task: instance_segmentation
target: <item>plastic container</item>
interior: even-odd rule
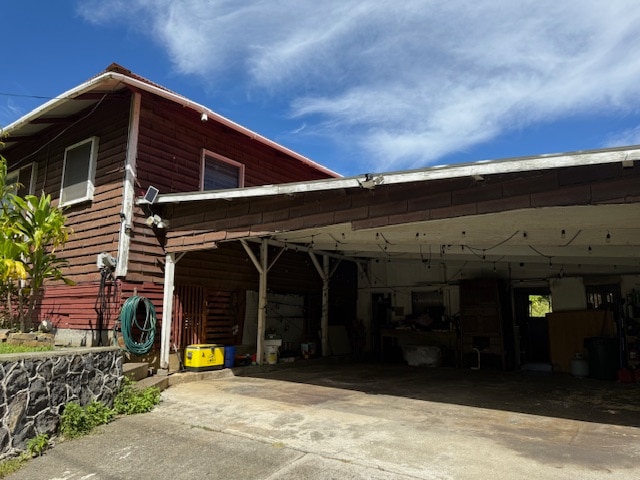
[[[571,362],[571,374],[576,377],[584,378],[589,376],[589,366],[588,362],[584,357],[584,355],[580,353],[576,353],[574,357]]]
[[[412,345],[406,345],[403,349],[404,358],[408,365],[413,366],[418,366],[439,367],[442,363],[442,353],[440,348],[436,346]]]
[[[277,364],[278,358],[278,346],[274,345],[267,345],[264,349],[264,354],[266,363],[271,365],[276,364]]]
[[[195,371],[195,372],[208,370],[221,369],[224,363],[224,348],[222,345],[212,344],[195,344],[193,345],[188,345],[185,349],[184,367],[188,371]]]
[[[308,343],[302,343],[301,346],[301,350],[302,356],[304,359],[308,359],[314,357],[316,352],[316,346],[315,342],[310,342]]]
[[[620,367],[619,362],[619,350],[617,338],[597,337],[585,338],[585,345],[588,351],[588,359],[590,375],[593,378],[605,380],[613,380],[617,379],[617,372]]]
[[[235,366],[235,362],[236,348],[235,346],[225,346],[224,353],[224,367],[227,368],[232,368]]]

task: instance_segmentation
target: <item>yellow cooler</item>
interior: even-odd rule
[[[190,345],[185,348],[185,357],[184,366],[187,371],[204,371],[224,368],[224,346],[215,344],[193,344],[195,345]]]

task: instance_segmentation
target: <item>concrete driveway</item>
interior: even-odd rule
[[[244,369],[211,372],[210,379],[176,385],[163,392],[163,403],[149,414],[121,418],[82,439],[60,443],[43,457],[34,460],[10,478],[63,480],[140,478],[145,479],[466,479],[640,479],[639,386],[587,381],[579,382],[569,376],[558,379],[482,372],[365,365],[310,365],[302,368]],[[592,393],[578,395],[583,387]]]

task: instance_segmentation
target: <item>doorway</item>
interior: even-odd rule
[[[550,289],[545,287],[514,288],[514,303],[515,323],[518,333],[518,344],[520,353],[519,357],[520,365],[535,363],[550,363],[550,356],[547,319],[546,314],[552,312],[552,302]]]

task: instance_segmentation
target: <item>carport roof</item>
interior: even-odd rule
[[[379,173],[370,173],[349,177],[334,178],[321,180],[210,191],[200,191],[181,193],[160,194],[154,202],[160,204],[172,204],[220,199],[232,200],[238,198],[260,197],[278,195],[290,195],[304,192],[325,191],[356,188],[373,189],[380,185],[389,185],[466,177],[471,177],[478,181],[483,181],[485,176],[492,175],[546,170],[550,169],[603,164],[620,162],[622,167],[628,168],[633,167],[634,161],[640,159],[640,145],[615,148],[540,155],[492,160],[486,160],[469,163],[434,166],[413,170]],[[146,203],[143,199],[138,203]]]
[[[163,217],[170,220],[166,251],[182,252],[212,248],[221,242],[243,239],[267,238],[272,244],[294,249],[300,248],[357,258],[372,258],[389,260],[478,262],[571,265],[584,271],[603,272],[640,272],[640,173],[636,160],[640,158],[640,147],[617,148],[433,167],[410,171],[363,175],[345,178],[217,191],[160,194],[156,201]]]

